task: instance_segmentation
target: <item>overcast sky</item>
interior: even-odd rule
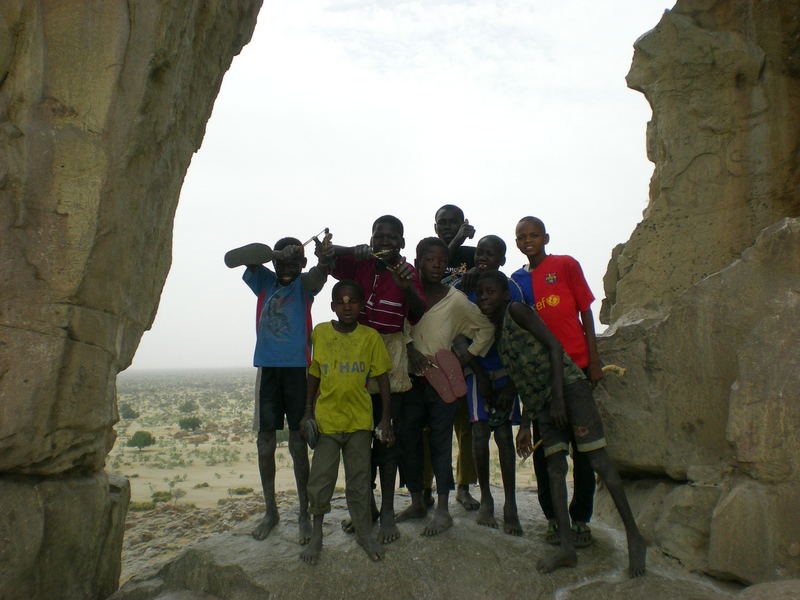
[[[405,222],[408,260],[418,240],[432,234],[435,209],[448,202],[461,206],[480,237],[489,233],[501,236],[509,244],[507,274],[525,263],[513,243],[515,223],[525,214],[543,218],[551,236],[549,252],[577,257],[597,300],[592,308],[597,316],[603,296],[602,280],[613,246],[627,240],[646,206],[652,166],[645,157],[645,126],[652,113],[643,96],[624,85],[636,38],[657,24],[668,0],[497,0],[383,0],[377,1],[265,0],[253,38],[226,75],[201,147],[187,173],[175,221],[173,262],[153,328],[145,333],[131,368],[238,367],[251,366],[255,337],[255,297],[241,280],[242,269],[227,270],[222,259],[227,250],[256,240],[271,245],[286,234],[305,240],[327,226],[339,244],[367,243],[373,218],[390,212]],[[321,293],[312,310],[315,322],[331,318],[329,284]]]

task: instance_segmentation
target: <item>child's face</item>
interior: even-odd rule
[[[380,222],[374,227],[370,241],[370,245],[375,252],[384,251],[398,251],[406,245],[403,237],[397,227],[391,223],[386,223]]]
[[[498,244],[492,240],[486,240],[482,239],[477,243],[475,254],[475,264],[478,269],[490,271],[499,269],[505,262],[505,255]]]
[[[516,228],[516,244],[519,250],[530,259],[544,253],[544,247],[549,241],[549,236],[538,223],[527,221],[520,221]]]
[[[336,315],[339,322],[347,325],[351,325],[356,323],[362,307],[362,301],[358,295],[358,291],[350,287],[345,286],[339,289],[333,298],[331,305],[332,309]]]
[[[274,263],[275,272],[281,284],[287,285],[296,279],[301,273],[303,268],[306,266],[307,260],[302,254],[296,257],[286,260],[276,260]]]
[[[435,231],[438,237],[448,244],[454,239],[459,229],[463,224],[463,220],[458,212],[453,209],[442,209],[435,214]]]
[[[416,259],[416,264],[423,282],[432,283],[439,283],[443,277],[448,261],[448,253],[445,248],[437,247],[433,247],[428,249],[420,256]]]
[[[479,280],[477,288],[477,304],[482,313],[488,316],[493,315],[501,311],[508,302],[509,298],[508,286],[501,288],[497,282],[492,279],[483,279]]]

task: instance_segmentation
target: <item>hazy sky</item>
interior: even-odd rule
[[[253,38],[226,75],[201,147],[188,170],[176,216],[172,266],[152,330],[145,333],[131,368],[231,367],[252,365],[256,298],[241,280],[243,268],[228,270],[221,259],[227,250],[256,240],[270,245],[287,234],[304,240],[328,226],[339,244],[367,243],[373,218],[390,212],[404,220],[409,260],[418,239],[432,234],[435,209],[448,202],[461,206],[480,236],[493,233],[509,244],[507,274],[525,262],[513,243],[515,224],[521,216],[534,215],[544,219],[551,237],[549,252],[577,257],[597,299],[592,308],[597,316],[603,296],[602,280],[613,246],[627,240],[645,208],[652,165],[645,157],[645,127],[651,113],[643,96],[624,85],[635,39],[657,24],[668,0],[559,0],[387,0],[375,1],[265,0]],[[329,284],[319,295],[313,310],[315,322],[331,318]]]

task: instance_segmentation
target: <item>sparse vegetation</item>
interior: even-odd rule
[[[122,419],[131,420],[139,418],[139,412],[135,411],[128,403],[124,403],[119,405],[119,414]]]
[[[167,502],[173,498],[172,492],[164,490],[157,490],[152,493],[151,498],[154,503],[163,502]]]
[[[156,503],[152,501],[146,501],[142,502],[130,501],[128,508],[130,511],[139,512],[151,510],[155,508]]]
[[[198,410],[198,406],[196,402],[192,400],[185,400],[179,407],[179,412],[186,414],[190,414]]]
[[[239,487],[235,488],[228,488],[227,492],[230,495],[245,495],[250,494],[254,491],[252,487]]]
[[[194,431],[200,427],[201,423],[201,418],[194,416],[179,419],[178,424],[181,430],[185,430]]]

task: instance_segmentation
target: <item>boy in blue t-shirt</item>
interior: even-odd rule
[[[301,273],[307,262],[300,240],[288,237],[279,239],[273,253],[266,245],[254,244],[229,252],[225,259],[228,266],[247,265],[242,279],[258,297],[256,317],[256,344],[253,363],[258,369],[254,426],[257,430],[258,463],[266,507],[265,516],[251,533],[258,541],[266,538],[279,519],[275,498],[275,464],[276,430],[284,428],[284,415],[289,425],[289,448],[293,463],[299,503],[299,543],[307,544],[311,536],[311,525],[308,514],[307,484],[309,472],[308,451],[299,430],[305,407],[307,372],[310,359],[311,306],[314,297],[325,284],[333,257],[330,233],[324,239],[317,247],[318,265],[305,273]],[[263,266],[271,259],[274,265],[274,271]]]

